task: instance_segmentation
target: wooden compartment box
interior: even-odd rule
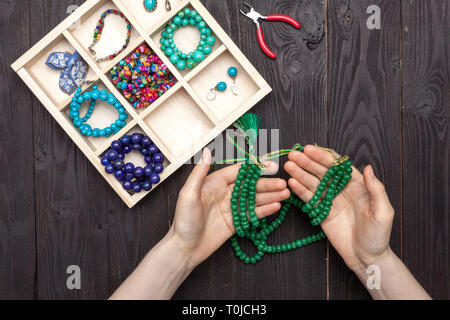
[[[171,0],[172,11],[166,12],[163,0],[159,1],[157,9],[148,13],[143,6],[143,0],[88,0],[14,63],[13,68],[121,198],[131,208],[146,196],[149,192],[142,191],[136,194],[127,192],[114,176],[106,173],[101,162],[102,155],[108,150],[111,143],[126,134],[138,132],[148,135],[165,156],[165,169],[161,176],[161,183],[194,155],[271,91],[271,88],[205,8],[198,0]],[[127,125],[119,132],[109,137],[97,138],[83,136],[73,125],[68,114],[72,96],[68,96],[59,89],[58,82],[60,72],[50,69],[45,63],[50,53],[55,51],[70,52],[78,51],[89,66],[87,80],[91,80],[101,89],[105,89],[112,93],[123,106],[128,114]],[[131,53],[142,43],[147,43],[151,48],[164,62],[177,80],[176,84],[148,107],[144,109],[135,109],[122,95],[109,78],[110,69]],[[180,71],[173,65],[161,50],[159,42],[161,31],[165,26],[178,12],[186,7],[197,10],[213,33],[216,39],[210,55],[193,69]],[[128,47],[114,59],[97,63],[88,50],[97,21],[105,9],[116,9],[122,12],[132,25],[132,36]],[[119,17],[112,15],[106,18],[102,37],[95,48],[99,56],[104,56],[117,50],[124,43],[126,23]],[[241,91],[239,96],[234,96],[230,90],[217,94],[215,101],[209,101],[206,97],[210,89],[219,81],[231,82],[226,73],[230,66],[236,66],[239,72],[236,82]],[[182,52],[193,51],[199,40],[199,31],[194,27],[185,27],[174,32],[174,41]],[[104,127],[116,118],[116,110],[103,102],[99,102],[88,123],[95,127]],[[130,153],[126,158],[126,162],[130,161],[138,165],[144,165],[142,155]],[[87,109],[87,103],[82,106],[81,113]],[[83,91],[89,89],[92,85],[83,87]]]

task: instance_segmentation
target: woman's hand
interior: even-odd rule
[[[355,271],[361,268],[365,268],[383,258],[392,254],[389,246],[389,242],[394,214],[394,211],[390,203],[383,184],[375,176],[371,166],[367,166],[362,175],[357,169],[353,167],[352,179],[339,195],[335,198],[328,217],[321,225],[330,242],[341,256],[349,268]],[[334,160],[330,153],[314,146],[306,146],[303,153],[294,151],[289,154],[289,160],[285,165],[285,169],[292,177],[288,182],[290,187],[303,201],[308,202],[312,197],[320,181],[332,164]]]
[[[231,193],[240,167],[239,164],[226,167],[208,175],[211,159],[211,151],[205,147],[200,163],[196,165],[183,188],[180,192],[176,208],[175,218],[168,236],[172,237],[185,254],[189,256],[193,267],[197,266],[214,252],[235,233],[230,206]],[[280,202],[288,198],[290,193],[284,180],[276,178],[260,178],[256,187],[256,213],[259,219],[280,211],[281,206]],[[274,162],[265,163],[268,172],[275,172],[279,169]]]

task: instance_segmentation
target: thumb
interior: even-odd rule
[[[209,148],[205,147],[203,150],[202,157],[199,162],[194,168],[187,180],[185,186],[185,188],[195,193],[199,192],[202,185],[209,171],[212,157]]]
[[[384,186],[382,182],[377,179],[374,173],[372,166],[368,164],[365,168],[363,172],[364,182],[365,186],[369,193],[370,197],[370,202],[371,210],[376,219],[384,220],[384,221],[393,219],[393,209],[390,202]]]

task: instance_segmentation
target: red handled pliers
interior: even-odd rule
[[[256,24],[257,28],[257,36],[259,44],[264,53],[271,58],[274,59],[276,58],[276,54],[270,50],[265,41],[263,34],[262,29],[259,23],[259,19],[270,21],[281,21],[289,23],[297,29],[300,29],[301,26],[299,22],[291,17],[286,15],[272,15],[264,16],[259,13],[252,7],[247,3],[242,4],[250,10],[247,13],[240,9],[241,13],[252,20]]]

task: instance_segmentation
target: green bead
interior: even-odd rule
[[[188,25],[189,24],[189,20],[187,18],[183,18],[185,19],[182,19],[182,26],[184,27]]]
[[[205,55],[209,55],[212,51],[212,50],[211,46],[204,46],[202,50]]]
[[[184,60],[180,60],[179,62],[178,60],[176,67],[177,65],[177,68],[181,71],[185,69],[186,67],[186,62]]]
[[[189,69],[191,69],[195,68],[196,64],[195,61],[191,60],[187,60],[186,65]]]
[[[349,174],[345,174],[343,177],[344,180],[349,181],[351,179],[351,175]]]
[[[350,167],[346,167],[345,171],[347,174],[351,174],[353,171],[354,170]]]
[[[170,56],[170,60],[172,64],[176,65],[179,60],[179,56],[176,54],[174,54]]]
[[[179,26],[181,24],[182,20],[179,16],[177,16],[173,19],[173,23]]]

